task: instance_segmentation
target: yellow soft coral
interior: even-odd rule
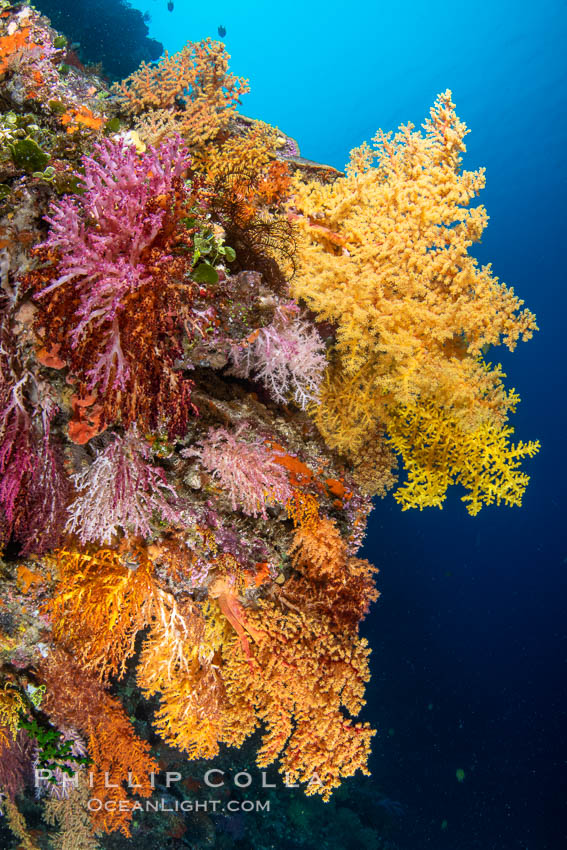
[[[460,484],[468,491],[462,498],[470,515],[476,515],[483,505],[497,504],[520,505],[529,477],[518,468],[523,457],[533,457],[539,449],[539,441],[511,444],[509,438],[514,432],[512,427],[499,428],[486,423],[471,431],[463,431],[455,417],[429,403],[400,408],[389,420],[390,443],[403,458],[408,475],[407,482],[393,495],[404,510],[414,507],[442,506],[449,485]]]
[[[467,251],[479,239],[488,219],[484,207],[468,207],[484,185],[484,171],[468,172],[460,169],[466,126],[457,118],[449,90],[438,97],[421,134],[408,124],[393,136],[377,132],[373,150],[366,144],[352,153],[346,176],[328,185],[296,179],[291,215],[303,233],[298,274],[291,285],[295,296],[304,300],[320,319],[334,323],[336,340],[330,355],[330,367],[320,394],[320,406],[311,412],[329,445],[354,458],[384,426],[388,431],[399,418],[399,409],[434,408],[440,420],[477,440],[504,433],[507,419],[519,398],[504,388],[502,369],[485,363],[481,355],[487,346],[504,344],[512,351],[519,339],[529,339],[537,327],[533,315],[511,289],[498,281],[488,266],[481,267]],[[462,477],[445,470],[449,484]],[[501,499],[510,504],[519,504],[519,496]],[[396,434],[390,433],[392,447],[397,448]]]
[[[196,604],[188,600],[179,606],[164,594],[156,620],[144,644],[137,670],[137,682],[146,696],[160,694],[160,706],[155,716],[154,725],[165,742],[182,750],[191,758],[210,758],[218,754],[218,742],[222,737],[221,714],[224,692],[218,667],[213,664],[214,653],[219,649],[223,633],[203,615]]]
[[[244,133],[230,135],[217,143],[197,152],[193,159],[192,164],[195,169],[206,175],[209,182],[214,183],[216,178],[228,169],[234,171],[261,171],[267,167],[274,157],[274,151],[280,134],[275,127],[260,121],[254,121]]]
[[[467,356],[474,357],[488,344],[504,343],[512,350],[519,338],[528,339],[536,327],[534,317],[508,287],[498,282],[488,266],[480,268],[467,249],[479,239],[488,219],[484,207],[466,208],[484,185],[484,171],[460,172],[460,159],[466,127],[457,119],[449,91],[439,97],[425,126],[425,135],[413,132],[412,124],[404,127],[392,138],[379,131],[374,140],[375,151],[366,146],[354,152],[346,176],[329,185],[296,183],[295,206],[299,214],[296,219],[304,234],[299,273],[292,283],[295,296],[303,298],[319,317],[337,325],[337,349],[347,373],[354,376],[372,355],[381,357],[381,389],[391,394],[419,395],[423,390],[421,373],[424,367],[446,367],[446,348],[457,335],[465,339]],[[436,383],[450,396],[454,375],[439,375]],[[428,380],[428,390],[435,390],[431,375]],[[335,241],[329,241],[328,233],[335,234]]]
[[[15,739],[18,732],[21,712],[25,712],[27,708],[21,695],[15,686],[10,682],[5,682],[3,686],[0,690],[0,744],[7,743],[8,739],[6,731],[10,732],[13,739]]]

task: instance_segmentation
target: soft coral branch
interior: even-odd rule
[[[47,350],[55,349],[77,379],[80,396],[94,396],[99,407],[102,428],[117,422],[126,428],[136,420],[143,428],[154,429],[166,421],[171,435],[182,432],[190,412],[196,412],[190,402],[192,383],[179,372],[184,326],[190,316],[197,284],[191,282],[192,255],[186,243],[192,239],[184,220],[197,201],[192,188],[181,179],[190,164],[186,149],[178,136],[140,155],[123,141],[105,140],[94,145],[93,155],[83,157],[82,193],[53,202],[47,221],[51,227],[47,240],[34,251],[42,263],[24,278],[32,292],[39,308],[34,327]]]
[[[134,149],[123,141],[106,140],[94,145],[94,156],[83,156],[84,179],[84,193],[55,201],[46,220],[52,226],[45,247],[57,250],[60,260],[58,278],[35,294],[38,299],[71,280],[80,297],[77,313],[79,320],[72,334],[72,343],[75,348],[91,322],[96,327],[109,323],[114,326],[117,311],[123,308],[123,297],[151,279],[142,257],[153,243],[162,225],[165,214],[165,208],[150,209],[150,201],[173,191],[175,179],[179,179],[190,163],[181,139],[175,138],[140,157]],[[97,383],[97,372],[91,378],[92,387]],[[122,379],[123,367],[117,374],[117,381]]]
[[[129,530],[137,536],[148,537],[152,532],[151,522],[154,512],[171,523],[177,523],[181,517],[177,494],[173,487],[167,483],[164,470],[151,464],[149,446],[139,437],[135,425],[123,437],[117,436],[107,448],[98,453],[92,465],[82,472],[72,477],[79,494],[70,507],[67,529],[77,534],[82,543],[90,542],[109,543],[118,530]]]
[[[194,448],[184,449],[181,454],[186,457],[197,456],[204,467],[220,484],[229,494],[234,512],[240,507],[249,516],[267,518],[266,504],[273,503],[286,504],[292,493],[286,473],[266,448],[260,439],[250,439],[246,426],[242,425],[233,434],[223,428],[210,429],[203,441]]]
[[[304,410],[310,401],[316,400],[326,363],[323,344],[316,330],[298,316],[299,309],[293,302],[277,307],[272,324],[255,331],[253,337],[243,343],[231,345],[232,373],[243,378],[253,377],[264,385],[274,400],[279,403],[286,403],[290,397]]]
[[[15,346],[15,340],[6,327],[1,328],[0,362],[0,467],[0,539],[5,542],[12,538],[21,544],[23,554],[42,553],[56,544],[60,537],[65,519],[65,509],[70,487],[64,471],[62,457],[51,436],[51,424],[57,408],[49,388],[23,364]]]

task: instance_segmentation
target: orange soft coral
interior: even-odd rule
[[[153,119],[154,126],[165,125],[170,133],[180,132],[191,145],[198,146],[217,134],[226,124],[235,111],[240,96],[248,90],[247,81],[228,72],[228,61],[230,57],[222,43],[213,41],[209,38],[201,42],[188,44],[179,52],[171,56],[166,52],[160,61],[152,65],[143,62],[140,69],[114,88],[114,92],[127,110],[134,115],[142,114]],[[175,108],[181,101],[185,107],[175,112]],[[144,135],[142,123],[139,131]]]
[[[257,759],[258,765],[263,768],[280,756],[282,772],[288,781],[306,783],[306,794],[320,794],[326,801],[343,778],[354,774],[359,769],[366,774],[371,736],[375,733],[367,724],[354,723],[343,712],[343,708],[355,717],[363,704],[364,684],[369,679],[367,642],[352,636],[336,636],[324,621],[294,612],[283,613],[272,603],[262,602],[258,612],[249,612],[249,622],[266,631],[266,638],[253,647],[255,670],[251,671],[240,641],[234,640],[223,645],[223,676],[230,708],[225,717],[224,733],[226,742],[239,746],[261,720],[267,727]]]
[[[153,790],[153,773],[158,771],[158,765],[150,756],[148,743],[138,738],[119,701],[110,696],[99,682],[74,661],[71,655],[60,648],[49,654],[40,666],[39,677],[48,690],[41,707],[56,726],[78,728],[88,740],[88,751],[93,763],[90,768],[93,805],[89,806],[94,830],[108,832],[119,829],[126,836],[130,835],[129,825],[132,818],[132,808],[125,792],[126,787],[145,797],[150,796]]]
[[[359,622],[367,613],[371,604],[379,595],[375,587],[373,577],[377,570],[366,560],[350,556],[347,543],[342,538],[334,522],[326,518],[321,518],[316,522],[296,528],[290,552],[293,565],[300,575],[292,577],[284,584],[282,602],[292,602],[294,606],[301,606],[328,619],[334,627],[342,632],[355,630]]]
[[[52,597],[44,609],[52,621],[54,638],[71,648],[87,670],[99,675],[102,680],[124,673],[127,659],[133,654],[136,634],[152,621],[154,603],[157,590],[153,576],[153,567],[141,546],[122,555],[112,549],[101,549],[92,553],[69,550],[59,550],[53,553],[60,579]]]

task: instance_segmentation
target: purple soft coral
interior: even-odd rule
[[[65,519],[65,509],[69,491],[69,485],[63,469],[62,459],[50,440],[49,418],[44,420],[44,433],[39,436],[36,426],[29,415],[18,410],[9,412],[0,440],[0,505],[4,514],[0,518],[0,537],[6,541],[11,536],[22,545],[22,554],[41,554],[56,545],[61,535]]]
[[[150,280],[143,258],[144,251],[152,245],[162,225],[165,211],[149,202],[172,191],[176,179],[181,177],[190,164],[187,150],[180,138],[174,137],[141,155],[123,140],[105,140],[94,145],[94,155],[83,157],[83,193],[55,201],[46,219],[52,227],[44,246],[56,249],[59,257],[60,276],[36,295],[38,299],[69,281],[73,281],[80,298],[77,314],[78,322],[72,333],[72,346],[76,348],[87,329],[97,328],[105,338],[105,355],[89,375],[90,387],[100,386],[105,391],[112,373],[117,387],[124,387],[129,374],[129,366],[122,353],[116,318],[126,294]]]
[[[98,454],[93,463],[84,471],[72,477],[79,493],[69,508],[68,530],[76,533],[82,542],[110,543],[118,529],[129,530],[144,537],[151,536],[151,522],[154,512],[173,525],[181,521],[182,517],[178,497],[173,487],[167,483],[164,470],[150,464],[150,448],[139,436],[134,425],[123,438],[118,436],[107,448]]]

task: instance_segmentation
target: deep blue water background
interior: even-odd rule
[[[438,93],[450,87],[460,117],[468,124],[466,168],[486,167],[487,187],[481,196],[491,220],[476,256],[516,289],[538,316],[541,332],[512,355],[500,354],[510,381],[524,399],[514,419],[518,439],[541,439],[542,452],[526,465],[533,478],[521,509],[487,509],[470,519],[454,491],[443,511],[401,513],[391,498],[379,503],[371,518],[365,554],[380,567],[379,585],[383,595],[363,627],[375,651],[366,718],[378,727],[372,765],[375,785],[406,808],[393,834],[401,850],[559,850],[567,846],[564,814],[565,734],[566,586],[567,582],[565,429],[566,415],[564,327],[567,315],[565,195],[567,191],[566,44],[567,4],[563,2],[409,0],[405,3],[229,2],[199,4],[176,0],[173,13],[167,12],[165,0],[132,0],[132,5],[151,14],[150,32],[172,52],[188,41],[216,35],[223,23],[234,72],[250,78],[251,92],[243,101],[243,113],[271,122],[298,140],[303,156],[342,167],[351,148],[372,136],[378,127],[391,130],[408,121],[420,126]],[[466,772],[463,784],[455,778],[458,767]]]

